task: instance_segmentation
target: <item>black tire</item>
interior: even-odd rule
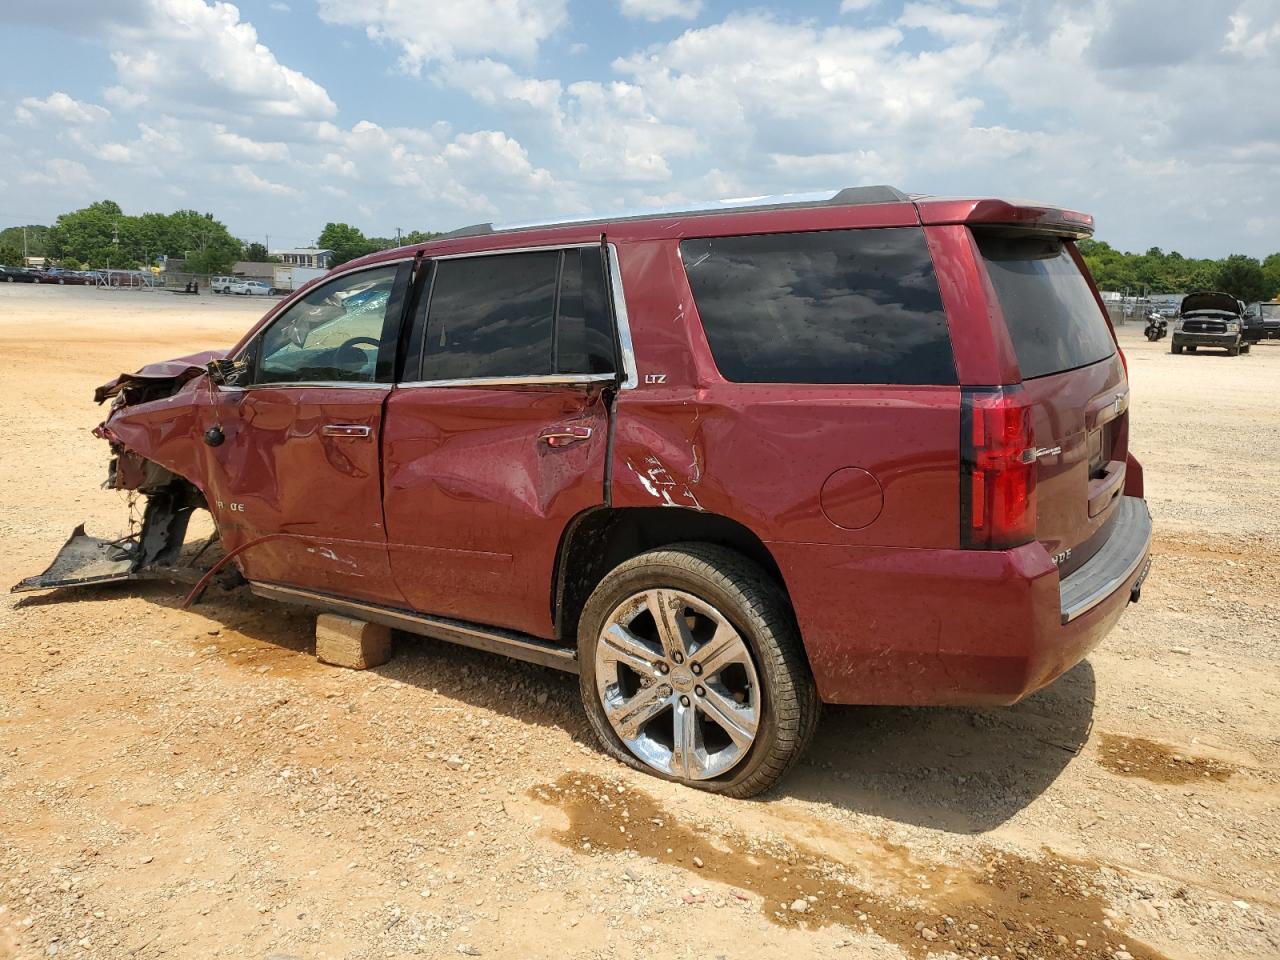
[[[1227,355],[1231,357],[1235,357],[1239,355],[1241,351],[1241,347],[1238,345],[1231,347],[1227,348]]]
[[[1182,354],[1183,350],[1183,346],[1181,344],[1173,343],[1171,346],[1171,353],[1176,354]]]
[[[1239,349],[1239,352],[1243,354],[1248,354],[1252,345],[1253,344],[1249,342],[1244,342]]]
[[[817,727],[821,705],[789,602],[780,586],[757,565],[731,549],[704,543],[682,543],[644,553],[622,563],[603,578],[586,603],[580,618],[578,645],[581,695],[590,725],[608,755],[640,771],[715,793],[741,798],[755,796],[776,784],[804,753]],[[717,779],[687,780],[650,767],[631,753],[614,731],[606,717],[596,689],[595,651],[603,624],[618,605],[641,591],[662,587],[684,591],[713,606],[727,618],[747,643],[759,681],[762,705],[756,739],[742,760]]]

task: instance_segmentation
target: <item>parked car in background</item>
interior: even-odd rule
[[[1181,354],[1184,349],[1193,354],[1200,347],[1222,348],[1232,357],[1249,350],[1249,344],[1243,339],[1244,309],[1240,301],[1226,293],[1191,293],[1182,300],[1179,319],[1175,323],[1171,341],[1171,353]]]
[[[95,540],[78,529],[49,570],[15,589],[169,575],[193,508],[211,510],[223,547],[256,593],[578,673],[580,698],[604,751],[635,768],[714,792],[750,797],[777,782],[802,754],[818,723],[820,704],[1011,705],[1074,667],[1114,626],[1145,580],[1151,532],[1140,464],[1129,451],[1130,384],[1110,323],[1074,241],[1093,233],[1090,216],[1016,201],[913,198],[889,187],[859,187],[822,198],[501,230],[486,225],[348,263],[272,308],[231,350],[189,356],[117,377],[94,394],[113,406],[94,434],[111,444],[108,486],[148,496],[144,523],[135,540]]]
[[[1263,320],[1260,312],[1250,308],[1242,301],[1238,301],[1241,319],[1241,336],[1244,343],[1243,352],[1248,352],[1248,347],[1258,343],[1265,337],[1265,330]]]
[[[210,281],[209,288],[211,292],[219,294],[227,294],[231,293],[231,286],[239,281],[240,278],[233,276],[213,276]]]
[[[30,283],[38,282],[36,276],[30,271],[23,268],[18,268],[6,266],[0,266],[0,281],[11,283],[17,282]]]
[[[71,285],[84,285],[91,282],[81,274],[65,270],[53,271],[36,271],[36,282],[44,284]]]
[[[1264,339],[1275,339],[1280,340],[1280,301],[1270,301],[1257,304],[1257,312],[1262,321]]]
[[[235,295],[254,296],[264,296],[272,294],[274,290],[270,285],[260,281],[254,280],[238,279],[230,285],[227,292]]]

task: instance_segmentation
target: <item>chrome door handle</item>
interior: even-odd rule
[[[588,439],[592,436],[593,430],[590,426],[568,426],[555,428],[542,433],[539,438],[551,447],[562,447]]]
[[[348,424],[326,424],[321,427],[321,434],[325,436],[357,438],[368,438],[371,434],[371,429],[368,425]]]

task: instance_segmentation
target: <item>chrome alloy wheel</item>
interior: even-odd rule
[[[726,773],[744,758],[754,743],[761,718],[760,686],[746,641],[721,613],[711,605],[681,590],[657,589],[640,592],[619,604],[607,617],[595,648],[595,676],[598,695],[611,728],[635,756],[663,774],[691,780],[706,780]]]

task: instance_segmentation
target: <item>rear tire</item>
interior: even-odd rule
[[[740,798],[751,797],[774,786],[803,754],[815,731],[821,706],[789,603],[781,588],[758,566],[733,550],[702,543],[685,543],[647,552],[624,562],[604,577],[584,606],[579,629],[580,690],[590,725],[607,753],[635,769],[696,788]],[[665,631],[659,623],[664,608],[670,614]]]

